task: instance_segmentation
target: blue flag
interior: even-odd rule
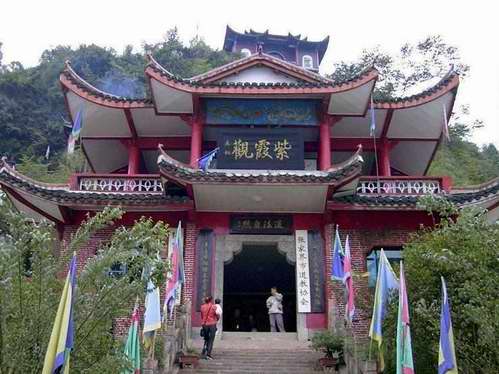
[[[339,235],[339,229],[336,225],[336,230],[334,244],[333,249],[332,275],[332,279],[335,280],[343,281],[345,276],[344,272],[343,259],[344,256],[340,238]]]
[[[205,171],[209,168],[212,161],[215,157],[219,149],[218,147],[216,148],[205,155],[198,160],[198,167],[203,170]]]
[[[458,372],[455,353],[454,341],[452,325],[449,302],[444,278],[441,276],[442,288],[442,304],[441,309],[440,332],[439,357],[438,366],[438,374],[457,374]]]
[[[145,301],[145,305],[143,333],[143,339],[145,347],[149,348],[152,344],[153,339],[157,329],[158,331],[161,327],[161,321],[160,298],[159,288],[155,286],[151,280],[148,280],[147,291]]]
[[[399,288],[399,282],[383,250],[381,250],[377,276],[377,278],[373,311],[369,333],[369,337],[378,342],[380,370],[384,370],[383,336],[382,329],[383,322],[384,320],[391,291]]]
[[[82,111],[81,109],[77,112],[72,129],[72,133],[71,134],[72,136],[75,140],[78,139],[82,128]]]

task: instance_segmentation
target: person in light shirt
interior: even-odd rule
[[[218,320],[217,326],[217,330],[216,335],[219,335],[219,330],[220,332],[219,326],[223,311],[221,305],[220,306],[221,300],[218,298],[216,298],[215,301],[215,306],[216,308],[215,312],[217,316]]]
[[[272,286],[271,291],[271,296],[267,299],[266,304],[268,309],[270,325],[271,332],[276,332],[276,325],[279,332],[285,332],[283,321],[283,307],[282,305],[283,295],[277,292],[277,288]]]

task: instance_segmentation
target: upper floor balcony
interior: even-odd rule
[[[162,194],[164,191],[164,187],[159,174],[138,174],[134,175],[122,174],[95,174],[85,173],[83,174],[75,174],[72,178],[70,185],[72,190],[81,191],[102,192],[135,193],[153,193]]]
[[[378,195],[408,195],[412,196],[416,195],[437,194],[445,193],[449,191],[451,186],[450,178],[446,177],[410,176],[390,176],[392,177],[361,176],[355,190],[356,194],[369,196]],[[130,193],[153,193],[162,194],[164,191],[164,186],[159,174],[139,174],[135,175],[121,174],[98,174],[85,173],[73,175],[70,185],[72,190],[77,191]]]
[[[356,189],[356,194],[369,196],[376,195],[409,195],[411,196],[418,195],[437,194],[449,192],[451,187],[451,181],[449,177],[408,176],[389,176],[391,177],[382,176],[378,177],[374,176],[362,176],[360,179]]]

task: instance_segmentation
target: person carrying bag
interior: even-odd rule
[[[217,328],[216,327],[218,321],[218,317],[216,312],[217,308],[213,301],[212,295],[205,298],[205,303],[201,307],[201,313],[202,327],[200,333],[204,340],[204,344],[202,352],[202,357],[209,360],[213,360],[212,354],[211,356]]]

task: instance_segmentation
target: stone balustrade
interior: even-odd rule
[[[108,175],[104,176],[94,175],[77,176],[77,189],[81,191],[104,192],[138,193],[163,193],[163,183],[158,175],[142,175],[138,176],[124,175]]]
[[[421,178],[416,177],[412,178],[406,177],[380,177],[379,179],[376,177],[361,177],[357,189],[357,194],[368,195],[415,195],[438,194],[443,192],[442,184],[440,178],[429,178],[425,177]]]

